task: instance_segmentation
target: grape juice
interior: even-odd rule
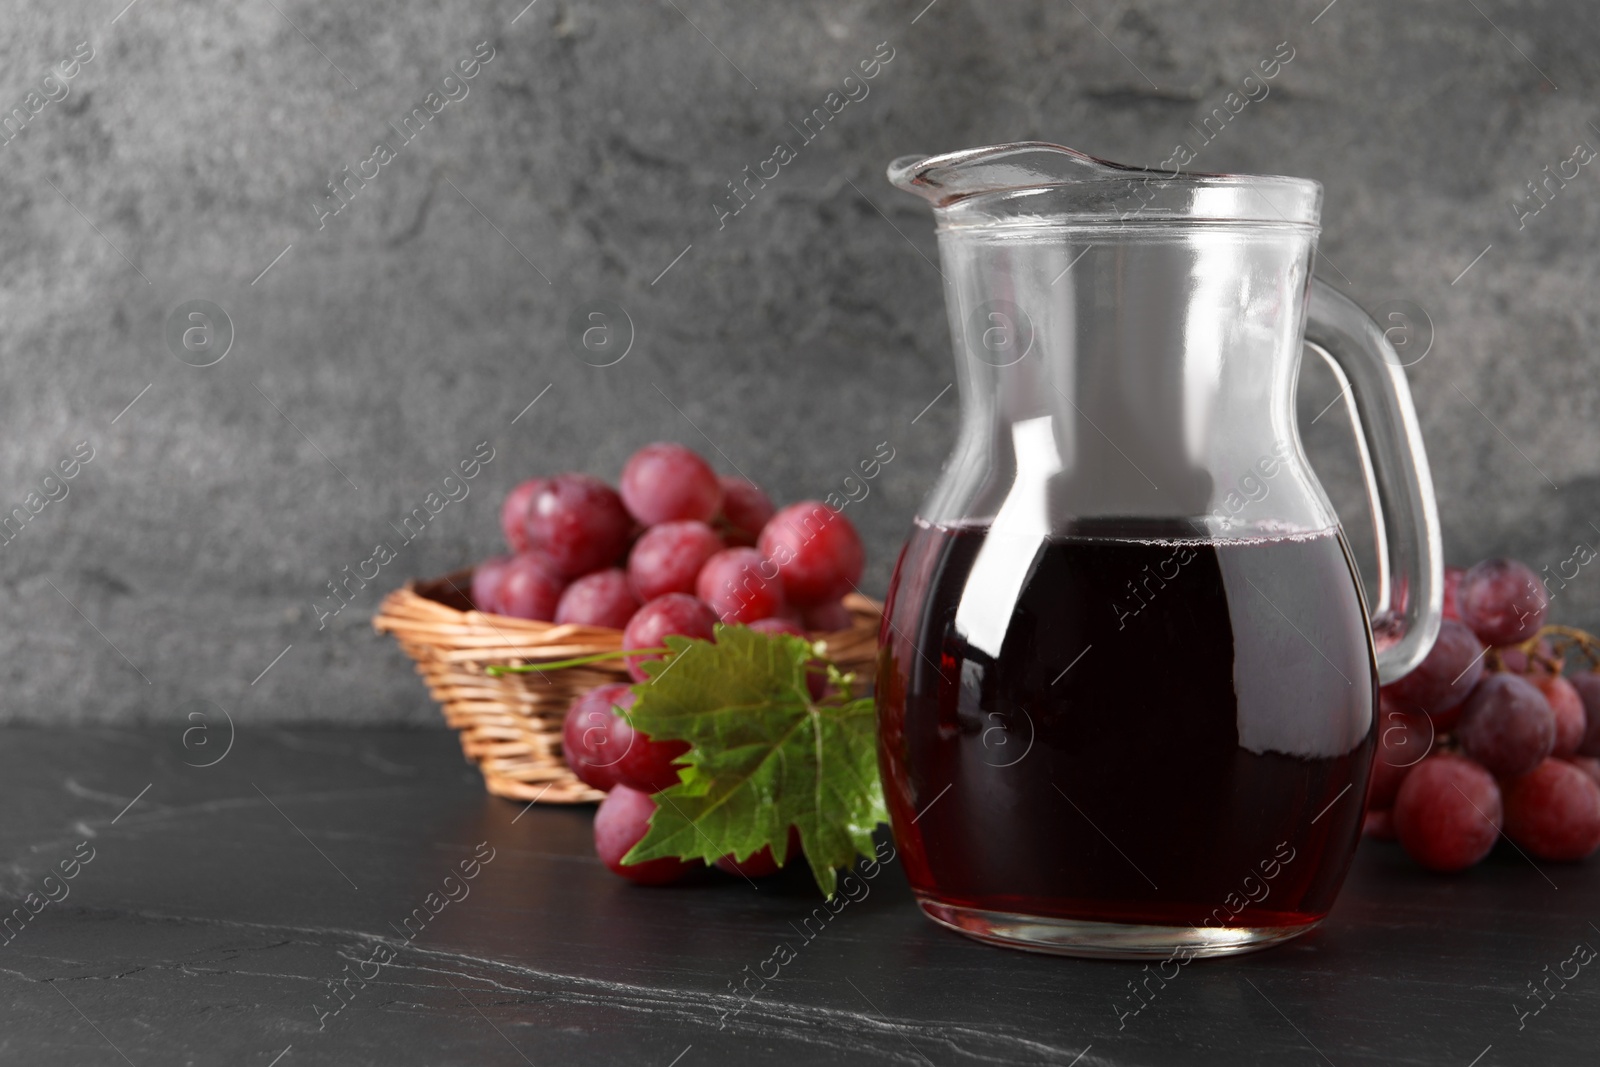
[[[980,526],[917,526],[898,561],[882,629],[878,694],[881,769],[897,842],[913,889],[929,914],[957,926],[972,911],[1041,919],[1202,928],[1305,928],[1329,911],[1358,841],[1375,730],[1376,670],[1364,605],[1342,535],[1338,531],[1232,541],[1208,540],[1188,524],[1077,525],[1068,536],[1009,535]]]

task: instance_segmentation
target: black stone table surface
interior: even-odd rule
[[[0,730],[0,845],[9,918],[0,950],[0,1063],[32,1065],[589,1065],[692,1067],[710,1063],[1101,1064],[1592,1064],[1600,1062],[1600,962],[1579,963],[1600,940],[1600,863],[1536,866],[1503,845],[1483,866],[1460,878],[1423,875],[1393,845],[1365,842],[1338,906],[1320,930],[1287,946],[1232,960],[1191,962],[1153,990],[1136,1014],[1128,985],[1146,976],[1140,965],[1054,958],[991,948],[935,927],[914,908],[897,864],[886,864],[857,899],[808,923],[820,899],[800,878],[752,886],[720,875],[700,885],[644,890],[615,879],[592,855],[589,810],[526,806],[490,797],[446,731],[248,731],[207,739],[176,727],[135,730]],[[781,942],[794,954],[762,988],[758,975]]]

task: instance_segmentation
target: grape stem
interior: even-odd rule
[[[1528,655],[1530,661],[1536,660],[1555,673],[1560,674],[1564,656],[1573,651],[1582,655],[1592,667],[1600,666],[1600,638],[1578,628],[1558,625],[1548,625],[1543,627],[1531,638],[1518,647]],[[1557,657],[1553,659],[1538,652],[1538,646],[1542,640],[1548,640]]]
[[[664,647],[657,648],[631,649],[616,650],[556,661],[535,664],[503,665],[497,664],[486,666],[486,674],[497,677],[506,674],[536,672],[561,669],[630,656],[668,654],[671,650]]]

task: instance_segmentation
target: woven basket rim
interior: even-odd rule
[[[567,658],[586,653],[565,651],[567,647],[594,646],[593,652],[622,648],[623,630],[610,628],[529,620],[466,608],[454,607],[430,593],[442,587],[453,587],[461,601],[469,600],[470,581],[474,568],[468,567],[432,579],[412,579],[385,596],[371,622],[375,631],[382,633],[426,633],[432,628],[486,628],[507,648],[517,638],[560,647],[560,654],[540,657],[548,659]],[[825,641],[830,635],[861,634],[863,621],[872,620],[874,633],[883,611],[882,603],[854,591],[841,599],[855,622],[849,629],[838,631],[808,631],[808,635]],[[447,636],[443,629],[436,636]]]

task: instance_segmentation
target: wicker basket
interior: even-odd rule
[[[521,800],[568,804],[597,801],[604,795],[581,782],[568,768],[562,756],[562,723],[569,704],[579,694],[601,684],[630,681],[620,660],[534,673],[490,676],[486,666],[558,661],[622,648],[621,630],[523,620],[474,610],[470,602],[471,568],[434,579],[412,582],[385,597],[373,621],[375,630],[393,634],[440,705],[449,725],[458,731],[465,755],[479,766],[489,793]],[[867,597],[852,594],[844,599],[854,621],[849,630],[819,635],[829,658],[845,671],[855,671],[859,687],[870,686],[876,664],[876,639],[882,607]]]

